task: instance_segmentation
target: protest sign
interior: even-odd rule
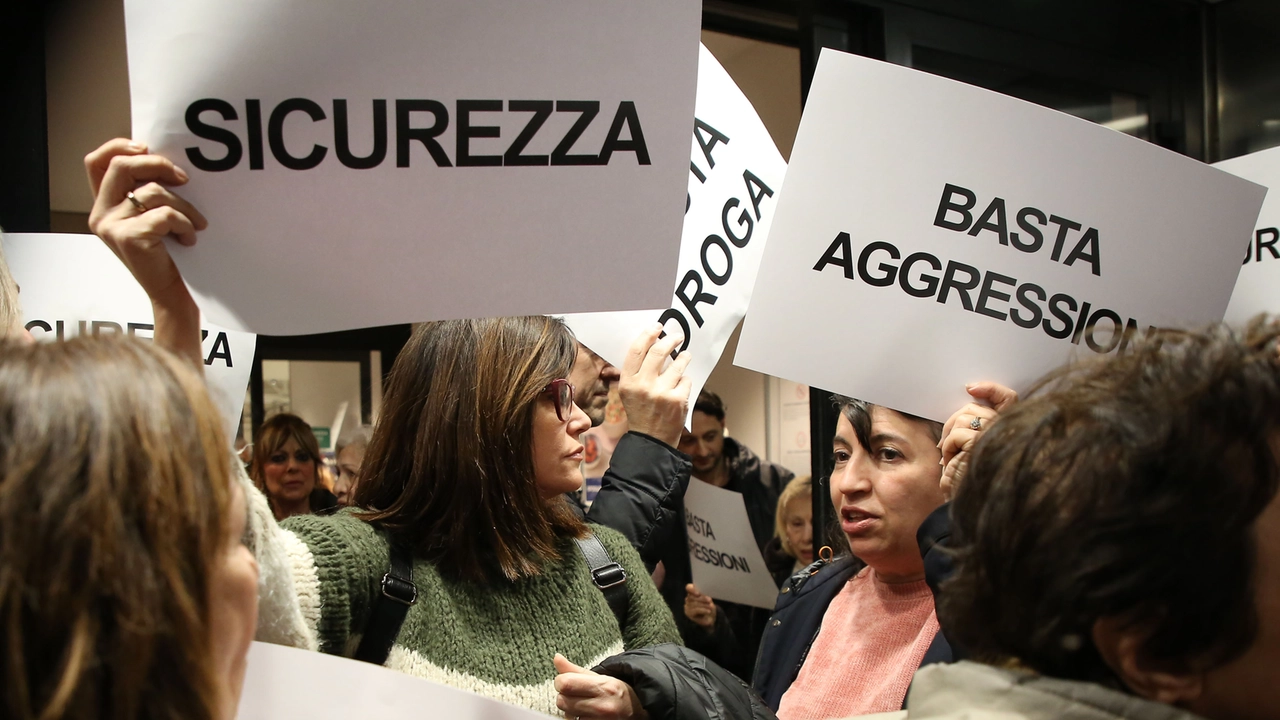
[[[741,494],[696,479],[690,481],[685,497],[685,515],[693,582],[701,592],[716,599],[770,609],[774,607],[778,591],[754,538]]]
[[[372,664],[315,652],[254,641],[250,649],[237,720],[281,720],[285,719],[328,720],[374,717],[391,720],[426,717],[497,720],[545,720],[546,715],[510,705],[470,692],[446,686]],[[327,688],[333,691],[313,692],[311,688]]]
[[[211,221],[195,248],[172,247],[173,256],[213,322],[260,333],[296,334],[432,319],[647,308],[666,303],[675,262],[695,87],[700,5],[680,0],[622,3],[502,0],[381,0],[361,4],[284,0],[126,0],[125,9],[134,137],[179,164],[192,178],[180,191]]]
[[[940,421],[968,401],[965,384],[990,379],[1019,389],[1075,354],[1118,353],[1153,326],[1190,326],[1221,320],[1239,268],[1239,247],[1250,234],[1265,188],[1130,136],[1036,105],[922,72],[824,49],[811,87],[776,216],[738,346],[735,364]]]
[[[562,317],[577,339],[605,360],[619,368],[623,367],[630,347],[642,331],[654,325],[662,313],[661,309],[629,311],[567,314]]]
[[[1216,163],[1215,167],[1272,189],[1263,204],[1252,236],[1247,239],[1246,251],[1236,284],[1225,314],[1225,321],[1234,324],[1241,325],[1260,312],[1280,314],[1280,147],[1262,151]]]
[[[700,49],[694,130],[678,270],[669,308],[658,311],[572,315],[565,318],[579,340],[619,368],[637,334],[657,320],[663,323],[666,332],[678,334],[685,339],[677,349],[693,353],[686,375],[693,381],[691,397],[695,399],[715,367],[731,335],[746,311],[787,167],[769,133],[745,95],[705,46]]]
[[[36,234],[14,233],[4,235],[4,251],[14,278],[20,286],[24,324],[37,341],[56,341],[89,334],[118,333],[150,339],[155,323],[149,298],[117,257],[96,236],[76,234]],[[256,345],[256,336],[202,323],[206,381],[211,395],[223,417],[229,441],[234,438],[241,416]]]

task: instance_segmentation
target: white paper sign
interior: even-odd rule
[[[610,363],[619,368],[623,367],[630,347],[642,331],[654,325],[662,313],[662,309],[629,311],[567,314],[562,317],[578,340]]]
[[[383,720],[417,720],[423,718],[456,718],[460,720],[546,720],[546,715],[510,705],[476,694],[432,682],[368,663],[296,648],[254,642],[250,649],[244,687],[237,716],[238,720],[347,720],[355,718],[379,718]]]
[[[125,7],[134,137],[181,165],[193,178],[180,192],[211,220],[195,248],[172,247],[175,259],[214,322],[271,334],[298,334],[430,319],[649,308],[666,302],[676,261],[695,84],[700,5],[681,0],[622,3],[591,0],[377,0],[360,4],[309,0],[126,0]]]
[[[735,364],[940,421],[968,401],[965,383],[989,379],[1020,389],[1076,353],[1114,353],[1150,327],[1191,326],[1221,320],[1239,268],[1239,249],[1249,235],[1266,190],[1201,163],[1098,125],[1009,97],[925,73],[824,49],[807,101],[779,206],[738,347]]]
[[[1213,166],[1273,189],[1263,204],[1253,236],[1248,239],[1247,249],[1233,293],[1225,315],[1225,320],[1233,324],[1242,325],[1259,312],[1280,313],[1280,148],[1273,148],[1217,163]]]
[[[731,335],[745,313],[767,239],[787,166],[752,105],[705,45],[699,55],[696,115],[679,264],[674,290],[668,309],[648,312],[580,314],[564,317],[580,341],[620,368],[629,347],[640,332],[657,320],[663,323],[666,331],[686,338],[680,349],[693,353],[686,375],[692,379],[691,398],[695,399],[715,367]]]
[[[4,235],[4,250],[12,273],[21,288],[21,302],[26,326],[37,341],[54,341],[87,334],[124,333],[141,338],[152,338],[154,318],[150,301],[124,265],[96,236],[77,234],[32,234],[14,233]],[[229,441],[234,439],[241,416],[256,345],[256,335],[224,329],[204,322],[205,377],[212,397],[222,415]]]
[[[779,592],[754,538],[741,494],[694,479],[690,481],[685,497],[685,515],[693,582],[701,592],[716,599],[770,609],[774,607]]]

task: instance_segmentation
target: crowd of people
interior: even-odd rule
[[[1123,354],[1068,364],[1024,394],[988,381],[967,387],[973,399],[943,423],[840,397],[829,478],[793,477],[725,435],[726,407],[709,391],[697,396],[688,431],[689,357],[656,325],[637,338],[620,369],[579,343],[561,320],[540,316],[421,323],[393,365],[376,427],[339,447],[333,493],[321,481],[321,454],[311,430],[296,416],[276,415],[257,434],[249,470],[236,458],[201,379],[199,312],[165,246],[165,237],[190,245],[209,221],[176,191],[188,178],[175,164],[128,140],[112,140],[85,158],[95,201],[90,226],[127,266],[154,303],[154,343],[99,336],[38,345],[23,337],[17,285],[0,262],[0,635],[0,704],[11,718],[232,718],[244,683],[248,647],[254,638],[363,660],[549,714],[580,718],[890,718],[1255,720],[1280,716],[1280,390],[1280,321],[1261,316],[1248,327],[1162,332],[1131,344]],[[693,585],[682,495],[693,480],[742,494],[753,536],[780,588],[772,612],[713,599]],[[582,433],[602,420],[609,389],[615,383],[629,422],[593,504],[580,505]],[[813,492],[831,495],[831,537],[813,537]]]

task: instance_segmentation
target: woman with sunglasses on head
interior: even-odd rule
[[[293,634],[329,653],[353,655],[379,613],[394,548],[407,550],[413,595],[383,663],[389,667],[554,715],[563,709],[578,717],[644,716],[632,690],[622,681],[581,670],[619,651],[679,640],[674,622],[634,548],[622,535],[603,527],[590,531],[563,496],[582,485],[580,436],[591,421],[573,402],[574,387],[566,380],[578,350],[575,340],[561,320],[534,316],[420,324],[394,364],[384,396],[382,413],[360,472],[352,508],[331,516],[302,515],[285,520],[282,532],[268,530],[259,545],[279,544],[292,561],[292,591],[300,603],[302,628]],[[195,209],[167,188],[186,180],[172,163],[124,140],[111,141],[85,159],[96,197],[91,226],[120,256],[152,298],[157,317],[156,336],[198,355],[198,313],[162,241],[170,234],[189,245],[206,222]],[[680,337],[659,338],[657,328],[633,348],[634,372],[658,379],[670,394],[689,393],[682,374],[687,358],[662,367]],[[625,573],[626,613],[616,618],[576,541],[594,536]]]

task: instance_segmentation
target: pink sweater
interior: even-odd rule
[[[900,710],[914,673],[939,629],[931,593],[925,581],[901,584],[886,584],[869,568],[863,568],[835,597],[824,614],[821,628],[796,679],[782,697],[777,714],[780,720],[821,720]]]

